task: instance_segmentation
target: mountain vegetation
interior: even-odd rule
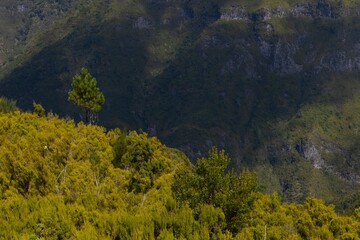
[[[192,165],[184,154],[178,150],[166,147],[156,137],[150,137],[145,133],[131,131],[127,133],[118,129],[107,130],[103,127],[90,124],[76,123],[70,119],[62,119],[50,112],[40,116],[36,113],[22,112],[16,109],[8,110],[12,102],[3,98],[0,104],[0,215],[0,239],[7,239],[261,239],[360,239],[360,208],[346,216],[335,213],[334,206],[326,204],[321,200],[309,196],[302,204],[287,204],[282,202],[279,194],[265,195],[259,192],[255,173],[245,169],[240,175],[226,169],[230,160],[224,152],[211,147],[207,156],[197,160],[196,164]]]
[[[86,68],[81,68],[81,74],[76,74],[73,79],[72,86],[73,89],[69,91],[68,96],[68,100],[74,103],[80,107],[82,112],[80,115],[84,120],[85,123],[89,123],[96,124],[97,120],[97,115],[96,113],[100,111],[102,106],[105,102],[105,98],[103,94],[97,86],[97,82],[95,78],[90,74]]]
[[[79,122],[78,109],[67,100],[72,78],[84,66],[96,77],[98,86],[107,98],[99,114],[100,124],[110,129],[118,127],[134,130],[141,129],[160,138],[166,145],[180,149],[188,155],[193,164],[214,146],[227,151],[232,159],[229,166],[236,174],[248,169],[257,173],[259,187],[265,193],[277,192],[285,202],[303,203],[311,195],[335,204],[339,211],[350,212],[360,206],[360,150],[359,145],[360,109],[360,30],[360,0],[154,0],[68,0],[64,1],[44,0],[1,0],[0,6],[0,95],[16,100],[19,108],[31,110],[34,102],[64,117],[74,118]],[[196,175],[201,170],[195,169],[182,174],[199,182],[206,177]],[[133,183],[136,191],[152,188],[150,182]],[[113,165],[122,168],[134,168],[133,164],[114,161]],[[223,206],[213,203],[217,207],[221,207],[227,222],[231,218],[226,211],[232,205]],[[187,201],[188,192],[178,194],[178,201]],[[198,187],[194,182],[188,191],[195,191]],[[191,207],[196,207],[198,203],[191,203]],[[223,188],[234,188],[230,184]],[[231,200],[230,194],[223,196]],[[9,109],[13,105],[7,101]],[[226,178],[234,178],[230,173]],[[265,230],[263,225],[258,231]]]

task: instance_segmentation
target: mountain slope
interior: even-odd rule
[[[29,24],[32,31],[15,47],[9,47],[13,52],[1,57],[6,60],[1,69],[0,94],[17,100],[19,105],[26,109],[31,108],[33,100],[62,115],[77,116],[75,107],[66,102],[72,76],[84,65],[95,76],[107,99],[106,105],[100,114],[101,124],[110,127],[119,126],[135,129],[141,128],[159,136],[167,145],[179,147],[194,158],[205,153],[209,147],[214,145],[228,150],[234,160],[232,166],[237,168],[248,167],[258,170],[260,181],[269,192],[278,191],[289,201],[300,200],[311,194],[333,201],[345,194],[351,195],[359,192],[360,164],[358,158],[359,94],[360,50],[359,1],[205,1],[160,1],[78,1],[68,1],[65,7],[51,1],[39,1],[39,5],[33,5],[28,2],[23,3],[28,12],[23,19],[39,19],[41,27],[36,27],[35,20]],[[42,10],[43,19],[36,9],[47,9],[45,5],[55,9],[62,9],[58,15]],[[11,15],[1,15],[7,19],[14,19]],[[12,9],[18,9],[17,5],[9,3]],[[17,56],[13,60],[7,56]]]

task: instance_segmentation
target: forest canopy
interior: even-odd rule
[[[149,137],[146,133],[133,131],[125,132],[119,129],[107,130],[100,126],[76,123],[72,120],[65,120],[52,113],[45,115],[18,111],[13,102],[3,99],[0,104],[0,160],[0,239],[188,239],[272,239],[360,239],[360,209],[355,210],[351,215],[343,216],[336,213],[333,205],[327,205],[322,200],[309,197],[303,204],[289,204],[281,202],[280,194],[266,195],[259,192],[255,173],[245,170],[239,174],[227,169],[230,160],[224,151],[214,148],[210,149],[207,157],[200,158],[194,166],[181,151],[166,147],[155,137]]]

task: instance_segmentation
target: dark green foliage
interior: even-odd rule
[[[86,68],[82,68],[80,74],[76,74],[73,78],[72,85],[72,90],[69,91],[68,96],[68,100],[72,102],[82,109],[84,115],[84,119],[85,123],[93,124],[97,122],[97,117],[96,112],[99,112],[101,110],[101,106],[105,103],[105,98],[103,94],[97,86],[97,82],[95,78],[90,74]]]
[[[124,165],[121,160],[123,156],[126,152],[126,135],[127,137],[126,131],[122,131],[119,129],[115,129],[114,132],[116,133],[113,145],[114,153],[114,158],[112,162],[115,167],[124,167]]]
[[[223,151],[219,151],[213,147],[209,152],[209,157],[198,159],[194,168],[187,168],[178,172],[176,176],[173,188],[175,196],[178,201],[188,203],[193,208],[199,208],[204,204],[208,204],[221,209],[225,215],[227,227],[231,232],[236,233],[246,224],[246,220],[252,206],[252,204],[255,199],[254,193],[257,186],[256,176],[253,172],[243,171],[240,175],[236,175],[233,171],[225,172],[230,161],[229,157]]]

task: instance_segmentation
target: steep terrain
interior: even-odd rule
[[[277,191],[290,201],[299,201],[310,195],[337,202],[340,197],[343,205],[353,204],[360,189],[360,151],[358,147],[360,120],[360,20],[360,1],[309,1],[249,1],[151,0],[65,1],[61,4],[56,1],[7,1],[0,3],[1,19],[1,47],[0,94],[17,100],[20,107],[30,109],[34,100],[43,104],[45,108],[65,116],[77,116],[75,107],[66,102],[72,76],[84,65],[98,80],[107,100],[100,116],[101,124],[110,127],[141,128],[159,136],[167,145],[181,148],[194,158],[207,152],[208,148],[214,145],[229,151],[233,159],[232,167],[249,167],[257,170],[261,183],[268,192]]]

